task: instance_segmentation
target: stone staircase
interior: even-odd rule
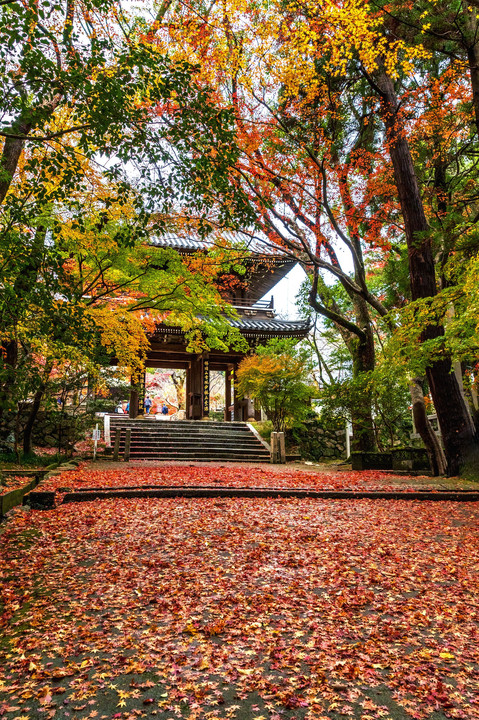
[[[153,418],[130,419],[119,415],[110,417],[112,447],[114,445],[116,434],[120,432],[119,458],[124,456],[126,429],[131,429],[130,460],[197,461],[226,461],[264,463],[270,462],[270,454],[268,446],[260,440],[245,422],[182,421],[157,420]]]

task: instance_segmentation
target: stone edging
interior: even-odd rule
[[[62,498],[61,503],[79,502],[113,498],[236,498],[281,498],[344,499],[403,500],[450,501],[473,502],[479,501],[479,492],[473,491],[460,492],[446,491],[441,492],[419,491],[396,492],[392,491],[320,491],[292,489],[254,488],[169,487],[165,488],[132,489],[120,490],[115,489],[74,491],[65,493]],[[50,492],[31,492],[29,497],[32,508],[43,509],[54,507],[57,499],[55,490]]]
[[[3,518],[7,513],[10,510],[14,507],[21,504],[25,495],[38,485],[39,479],[37,475],[24,486],[8,491],[0,496],[0,518]]]
[[[33,475],[32,480],[23,486],[7,492],[0,496],[0,519],[3,519],[12,508],[21,504],[26,504],[35,488],[45,479],[58,474],[66,470],[75,468],[74,461],[70,461],[60,464],[54,463],[43,469],[20,471],[3,471],[7,473],[5,474],[22,476],[24,471],[27,477]]]

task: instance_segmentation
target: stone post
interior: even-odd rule
[[[282,464],[286,463],[285,440],[285,436],[284,432],[277,432],[277,442],[278,462]]]
[[[126,428],[125,435],[124,456],[124,462],[128,462],[130,458],[130,454],[131,434],[131,428]]]
[[[115,439],[114,446],[113,459],[114,461],[118,461],[119,457],[119,450],[121,434],[121,428],[117,427],[115,430]]]
[[[271,452],[271,462],[272,464],[277,463],[278,449],[278,444],[277,433],[273,431],[271,434],[270,444]]]
[[[104,415],[104,436],[105,446],[109,448],[110,446],[111,448],[111,438],[110,419],[109,415]]]

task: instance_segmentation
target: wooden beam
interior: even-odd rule
[[[189,362],[185,360],[169,359],[162,359],[150,358],[148,355],[145,364],[146,368],[161,369],[169,369],[173,370],[180,369],[188,369],[189,365]]]
[[[182,353],[192,355],[192,353],[186,353],[186,347],[185,343],[181,343],[165,342],[163,343],[152,340],[150,343],[151,351],[155,351],[175,353]]]

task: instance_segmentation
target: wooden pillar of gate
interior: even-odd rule
[[[198,420],[209,416],[209,361],[207,353],[203,353],[192,358],[187,379],[188,418]]]
[[[189,407],[190,402],[191,382],[191,378],[192,362],[190,361],[186,370],[185,394],[185,415],[186,419],[190,419],[190,405]]]
[[[224,419],[227,421],[231,421],[231,415],[232,395],[231,391],[232,381],[232,366],[228,365],[225,371],[225,404]]]
[[[139,402],[139,394],[137,388],[132,386],[130,391],[129,404],[129,414],[130,418],[135,418],[138,416]]]
[[[242,406],[240,397],[237,390],[237,366],[236,362],[234,366],[233,377],[233,395],[234,415],[233,419],[236,421],[243,420]]]
[[[138,415],[143,414],[144,408],[143,404],[144,400],[144,396],[146,376],[146,372],[145,371],[140,375],[131,375],[131,386],[129,402],[129,414],[130,418],[136,418]]]
[[[209,359],[207,354],[204,354],[202,358],[202,398],[203,414],[203,418],[209,418],[210,402],[210,380]]]

